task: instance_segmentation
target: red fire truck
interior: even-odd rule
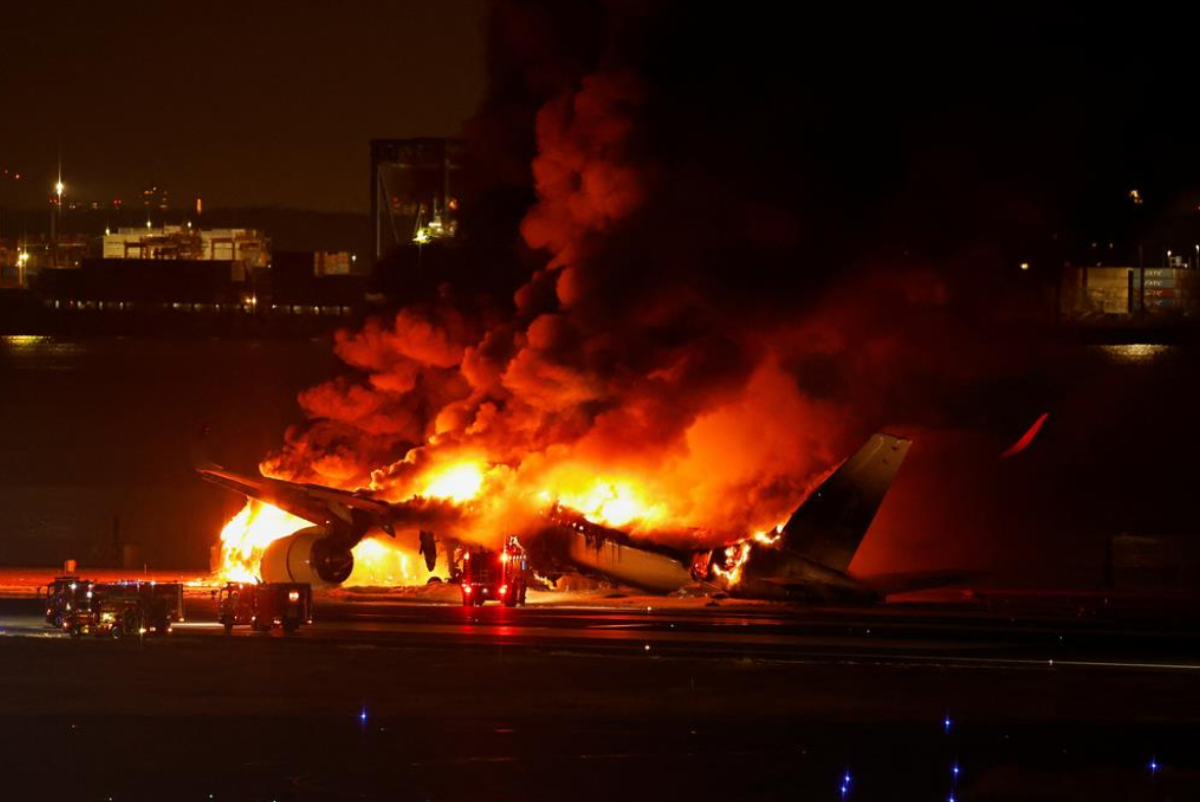
[[[235,625],[248,625],[255,631],[268,632],[275,626],[280,626],[288,635],[296,632],[302,624],[312,624],[312,594],[311,585],[304,583],[260,583],[256,584],[230,582],[219,591],[218,617],[227,632],[231,632]]]
[[[114,638],[132,635],[170,635],[173,624],[184,620],[182,584],[128,580],[108,583],[93,583],[78,604],[72,605],[70,611],[64,614],[61,626],[73,637],[84,635],[108,636]]]
[[[499,552],[481,549],[465,551],[462,558],[460,582],[464,607],[480,606],[490,599],[510,607],[525,604],[529,570],[526,552],[514,536],[510,536],[503,550]]]
[[[43,597],[46,623],[61,629],[67,617],[83,608],[90,607],[94,582],[74,575],[63,575],[57,577],[50,583],[44,587]]]

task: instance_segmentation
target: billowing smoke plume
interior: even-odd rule
[[[350,488],[366,486],[395,501],[421,494],[431,473],[467,459],[486,466],[484,525],[464,536],[495,538],[540,499],[635,494],[641,512],[624,524],[639,534],[698,545],[725,542],[781,522],[820,477],[874,428],[941,423],[946,404],[995,373],[996,356],[977,346],[949,302],[960,289],[954,277],[930,262],[903,266],[853,227],[875,221],[876,203],[850,144],[825,142],[845,121],[833,127],[810,82],[818,80],[766,41],[763,55],[731,64],[724,39],[707,38],[664,5],[634,10],[622,4],[585,4],[567,12],[558,4],[498,3],[491,30],[496,88],[472,125],[474,154],[496,183],[517,184],[512,156],[525,150],[534,200],[520,220],[521,250],[536,257],[509,305],[463,306],[454,292],[337,337],[336,352],[354,372],[300,395],[311,424],[288,435],[285,447],[262,466],[270,474]]]

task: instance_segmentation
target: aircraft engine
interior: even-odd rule
[[[353,569],[354,561],[351,551],[337,544],[326,529],[314,526],[302,529],[287,537],[275,540],[266,547],[261,563],[261,575],[264,582],[305,582],[317,587],[339,585],[349,577]]]

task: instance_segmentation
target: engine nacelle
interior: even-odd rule
[[[291,535],[274,541],[266,547],[261,562],[260,570],[263,582],[305,582],[317,587],[339,585],[348,579],[353,569],[354,561],[352,553],[348,550],[335,545],[327,530],[321,527],[309,527],[298,531]]]

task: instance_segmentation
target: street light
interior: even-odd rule
[[[61,165],[60,163],[59,176],[54,186],[56,197],[51,209],[51,267],[58,268],[59,264],[58,231],[65,187],[61,177]]]

